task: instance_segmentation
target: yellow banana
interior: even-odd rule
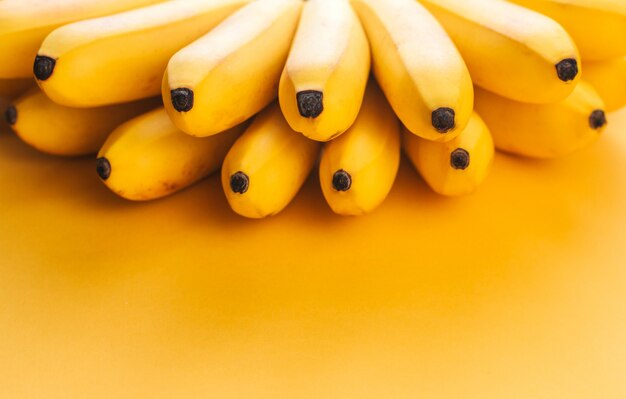
[[[579,79],[580,57],[574,42],[564,29],[555,21],[538,13],[502,0],[420,0],[438,19],[453,39],[466,62],[473,80],[476,85],[506,97],[520,101],[531,103],[552,103],[564,99],[571,93]]]
[[[0,52],[3,56],[0,65],[0,79],[30,78],[33,73],[33,61],[42,42],[49,33],[61,25],[88,18],[92,18],[111,14],[163,1],[163,0],[23,0],[1,0],[0,5]]]
[[[603,102],[593,87],[582,80],[567,99],[558,103],[546,105],[537,105],[517,102],[477,88],[476,93],[476,108],[481,114],[491,130],[497,149],[507,152],[537,158],[553,158],[569,154],[588,145],[599,137],[607,122]]]
[[[209,33],[177,53],[170,61],[163,82],[163,98],[166,109],[176,125],[190,135],[202,137],[218,133],[248,119],[262,109],[276,97],[279,80],[297,24],[302,4],[300,0],[257,0],[238,11]]]
[[[552,18],[561,24],[573,38],[577,45],[584,61],[603,60],[615,58],[626,55],[626,2],[622,0],[509,0],[537,11]]]
[[[362,27],[348,0],[309,0],[303,8],[299,26],[284,70],[281,77],[279,91],[280,106],[287,121],[293,129],[312,139],[320,141],[328,141],[347,130],[354,122],[359,112],[368,80],[370,68],[370,54],[369,45]]]
[[[588,81],[596,90],[605,103],[605,111],[610,112],[626,106],[626,57],[607,61],[589,62],[584,64],[584,80]]]
[[[119,124],[160,105],[160,98],[156,98],[120,105],[87,109],[70,108],[56,104],[37,88],[34,88],[15,101],[13,106],[9,107],[6,112],[6,118],[14,131],[24,142],[43,152],[56,155],[69,156],[76,156],[96,153],[105,141],[108,136]]]
[[[205,33],[249,0],[174,0],[106,17],[82,21],[64,26],[52,32],[44,41],[35,60],[34,71],[39,84],[49,97],[63,105],[77,107],[91,107],[126,102],[157,95],[160,91],[161,80],[169,59],[175,52]]]
[[[352,4],[360,17],[371,45],[374,74],[393,109],[405,126],[413,133],[427,139],[437,141],[445,141],[453,139],[464,127],[469,120],[473,107],[473,91],[472,82],[467,67],[453,43],[441,26],[429,12],[415,0],[353,0]]]
[[[122,125],[113,132],[99,152],[97,162],[97,173],[107,186],[118,195],[129,200],[142,201],[160,198],[174,193],[194,183],[219,169],[227,152],[239,135],[243,132],[245,125],[240,125],[213,137],[198,139],[185,134],[174,126],[163,107],[136,118]]]
[[[322,153],[320,165],[320,181],[324,197],[334,212],[343,215],[358,215],[371,212],[383,202],[392,188],[398,170],[400,159],[400,124],[379,88],[372,80],[367,89],[363,105],[354,125],[341,136],[325,145]]]
[[[20,95],[26,91],[31,87],[35,85],[34,79],[30,78],[24,79],[0,79],[0,97],[2,97],[10,99]]]
[[[235,143],[225,158],[221,174],[223,188],[230,206],[236,213],[249,218],[261,218],[279,213],[291,202],[311,172],[319,152],[320,144],[307,138],[291,129],[282,115],[279,105],[275,103],[258,115],[247,130]]]
[[[472,193],[486,178],[490,170],[494,155],[494,144],[488,127],[475,111],[468,124],[462,133],[452,141],[445,143],[435,143],[421,139],[405,132],[403,136],[403,147],[408,157],[425,181],[436,193],[447,196],[458,196]]]

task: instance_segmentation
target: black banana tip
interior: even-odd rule
[[[345,192],[350,190],[352,183],[352,178],[349,173],[342,169],[336,172],[333,176],[332,182],[333,188],[337,191]]]
[[[298,92],[296,96],[299,112],[302,117],[309,118],[316,118],[321,115],[324,109],[323,104],[323,93],[319,91],[310,90],[306,91]]]
[[[561,61],[556,65],[557,73],[559,79],[565,82],[571,81],[575,79],[579,71],[578,66],[577,60],[569,58],[571,59],[565,59]]]
[[[464,170],[468,168],[470,164],[470,155],[468,151],[462,148],[458,148],[451,153],[450,162],[453,169],[460,170]]]
[[[188,112],[193,108],[194,104],[194,94],[192,90],[187,88],[181,88],[177,89],[171,90],[171,101],[174,108],[176,110],[179,112]]]
[[[596,130],[601,128],[605,126],[607,123],[607,121],[605,113],[603,110],[596,110],[591,113],[591,114],[589,118],[589,122],[592,129]]]
[[[46,56],[41,56],[37,55],[35,59],[33,70],[35,76],[38,80],[43,81],[47,80],[53,74],[56,64],[56,60]]]
[[[96,160],[96,169],[97,173],[102,180],[106,180],[110,177],[111,173],[111,165],[108,159],[104,158],[105,157],[101,157]]]
[[[435,129],[440,133],[447,133],[455,127],[455,111],[450,108],[440,108],[432,112],[432,124]]]
[[[17,121],[17,110],[14,106],[10,106],[5,110],[5,114],[4,114],[6,122],[10,125],[14,125]]]
[[[231,190],[235,193],[242,194],[246,193],[248,190],[250,181],[248,176],[244,173],[240,171],[230,176],[230,186]]]

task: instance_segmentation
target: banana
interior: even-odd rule
[[[429,12],[415,0],[353,0],[352,4],[360,17],[371,45],[374,74],[393,109],[403,123],[412,133],[433,141],[445,141],[453,139],[467,124],[473,109],[473,88],[469,72],[461,56],[453,43],[441,26]]]
[[[20,95],[36,84],[32,78],[27,78],[25,79],[0,79],[0,97],[2,97],[10,99]]]
[[[173,125],[163,107],[140,116],[118,127],[107,140],[98,154],[96,169],[100,178],[113,192],[126,199],[137,201],[144,201],[160,198],[174,193],[194,183],[219,169],[226,154],[231,146],[244,129],[246,125],[240,125],[213,137],[198,139],[185,134]]]
[[[225,158],[221,174],[223,188],[227,199],[232,209],[240,215],[250,218],[261,218],[279,213],[291,202],[311,172],[319,152],[320,144],[307,138],[291,129],[283,117],[279,105],[275,103],[267,108],[255,118],[252,124],[247,130],[235,143]]]
[[[517,102],[480,89],[476,89],[476,108],[490,128],[497,148],[506,152],[536,158],[553,158],[566,155],[587,146],[598,138],[607,123],[602,100],[592,86],[582,80],[570,96],[562,102],[546,105],[537,105]]]
[[[445,143],[435,143],[421,139],[405,132],[403,136],[403,147],[408,157],[425,181],[436,193],[447,196],[457,196],[469,194],[475,191],[488,175],[494,156],[494,144],[488,127],[475,111],[468,124],[462,133],[452,141]]]
[[[161,80],[169,59],[178,50],[202,35],[249,0],[174,0],[110,16],[82,21],[64,26],[52,32],[44,41],[35,60],[34,72],[40,86],[54,102],[73,107],[93,107],[131,101],[160,94]]]
[[[576,43],[584,61],[595,61],[611,59],[626,55],[626,2],[622,0],[509,0],[516,3],[539,12],[552,18],[561,24],[568,32]]]
[[[383,202],[392,188],[398,170],[400,159],[400,126],[397,118],[388,104],[383,94],[372,80],[367,89],[363,105],[354,125],[340,137],[324,145],[320,165],[320,181],[324,197],[334,212],[343,215],[359,215],[371,212]]]
[[[285,64],[292,38],[295,32],[302,4],[300,0],[257,0],[238,11],[209,33],[180,51],[170,60],[163,82],[162,92],[166,109],[176,125],[188,134],[201,137],[213,135],[247,120],[266,106],[276,97],[281,72]]]
[[[605,111],[610,112],[626,106],[626,57],[607,61],[591,62],[583,64],[585,68],[583,79],[589,82],[596,90],[605,103]]]
[[[370,52],[368,42],[362,27],[348,0],[311,0],[304,4],[300,21],[288,59],[280,80],[279,93],[280,106],[291,128],[316,141],[329,141],[344,132],[354,123],[362,103],[370,71]]]
[[[478,86],[514,100],[532,103],[553,103],[566,98],[573,90],[579,79],[580,57],[575,44],[566,31],[555,21],[538,13],[502,0],[420,0],[438,19],[453,39],[466,62],[474,82]]]
[[[76,156],[96,153],[105,141],[108,136],[119,124],[160,105],[160,97],[133,103],[98,108],[84,109],[70,108],[56,104],[37,88],[34,88],[15,101],[13,106],[7,108],[5,115],[8,122],[17,135],[26,143],[40,151],[54,155],[69,156]]]
[[[0,65],[0,79],[32,78],[33,68],[33,61],[42,42],[47,35],[59,26],[79,20],[107,15],[163,1],[162,0],[69,0],[1,0],[0,5],[0,52],[3,56]]]

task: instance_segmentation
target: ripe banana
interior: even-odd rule
[[[235,143],[224,160],[221,177],[223,188],[230,206],[236,213],[249,218],[261,218],[279,213],[291,202],[311,172],[319,152],[320,144],[307,138],[291,129],[283,117],[279,105],[275,103],[267,108],[255,118],[251,126]]]
[[[56,104],[36,87],[19,98],[7,109],[5,114],[7,121],[18,136],[26,143],[43,152],[55,155],[68,156],[76,156],[96,153],[105,141],[108,135],[120,124],[134,117],[160,105],[160,97],[133,103],[98,108],[84,109],[70,108]]]
[[[0,54],[4,55],[0,64],[0,79],[32,78],[33,68],[33,61],[42,42],[49,33],[61,25],[87,18],[92,18],[111,14],[163,1],[162,0],[59,0],[1,0],[0,5]]]
[[[584,61],[595,61],[611,59],[626,55],[626,2],[622,0],[509,0],[537,11],[552,18],[561,24],[576,42]]]
[[[368,42],[362,27],[348,0],[309,0],[303,7],[300,23],[284,70],[281,77],[279,89],[280,106],[291,128],[314,140],[329,141],[347,130],[354,122],[359,112],[368,80],[370,68],[370,52]]]
[[[555,21],[538,13],[502,0],[420,0],[438,19],[453,39],[466,62],[475,85],[512,99],[530,103],[552,103],[564,99],[571,93],[579,79],[580,57],[575,44],[566,31]]]
[[[413,133],[427,139],[437,141],[445,141],[453,139],[467,124],[473,108],[473,91],[472,82],[467,67],[453,43],[441,26],[429,12],[415,0],[353,0],[353,5],[363,24],[371,45],[373,60],[373,71],[376,78],[395,112],[406,127]]]
[[[213,135],[247,120],[266,106],[276,97],[280,75],[286,60],[293,35],[297,26],[302,4],[300,0],[257,0],[238,11],[209,33],[177,53],[170,61],[164,78],[162,91],[165,107],[176,126],[190,135],[202,137]]]
[[[24,79],[0,79],[0,97],[2,97],[10,99],[20,95],[26,91],[31,87],[35,85],[34,79],[30,78]]]
[[[476,89],[476,108],[481,114],[491,130],[497,149],[507,152],[537,158],[553,158],[566,155],[587,146],[598,138],[607,122],[603,102],[593,87],[582,80],[567,99],[558,103],[546,105],[537,105],[517,102],[480,89]]]
[[[172,124],[163,107],[140,116],[122,125],[113,132],[99,152],[96,167],[98,175],[111,190],[123,198],[136,201],[152,200],[172,194],[194,183],[219,169],[226,154],[239,135],[243,132],[245,125],[241,125],[215,136],[201,139],[191,137],[183,133]]]
[[[610,112],[626,106],[626,57],[607,61],[591,62],[583,64],[585,68],[583,78],[593,86],[603,100],[606,106],[605,111]]]
[[[475,111],[468,124],[458,137],[448,143],[435,143],[421,139],[405,132],[403,136],[403,145],[405,152],[422,177],[436,193],[447,196],[458,196],[472,193],[484,181],[488,174],[494,157],[494,143],[487,126]]]
[[[34,72],[40,86],[54,101],[67,106],[80,107],[91,107],[126,102],[158,95],[162,78],[169,59],[175,52],[205,33],[249,0],[175,0],[110,16],[78,22],[64,26],[52,32],[44,41],[35,60]]]
[[[400,126],[397,118],[388,104],[383,94],[372,80],[367,89],[363,105],[354,125],[341,136],[325,145],[322,153],[320,165],[320,180],[324,197],[334,212],[343,215],[358,215],[371,212],[384,201],[391,189],[397,174],[400,160]]]

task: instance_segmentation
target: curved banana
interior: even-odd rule
[[[596,90],[605,103],[605,111],[610,112],[626,106],[626,57],[607,61],[591,62],[583,64],[585,68],[583,79],[589,82]]]
[[[363,105],[354,125],[341,136],[325,145],[322,153],[319,171],[322,190],[327,202],[335,213],[346,215],[359,215],[371,212],[384,201],[391,189],[396,177],[400,160],[400,124],[379,88],[372,80],[367,89]]]
[[[447,196],[458,196],[473,193],[486,178],[491,167],[494,156],[494,144],[489,129],[478,114],[474,112],[468,124],[462,133],[452,141],[445,143],[434,143],[419,138],[405,132],[403,136],[403,147],[408,157],[425,181],[436,193]]]
[[[291,129],[283,117],[279,106],[276,102],[258,115],[247,130],[235,143],[225,158],[221,174],[223,188],[227,199],[232,209],[240,215],[250,218],[262,218],[279,213],[291,202],[311,172],[319,152],[320,144],[307,138]]]
[[[453,139],[467,124],[473,109],[473,88],[469,72],[457,49],[442,27],[428,11],[415,0],[353,0],[352,4],[359,15],[371,44],[374,74],[393,109],[403,123],[412,133],[433,141],[445,141]]]
[[[96,167],[98,175],[111,190],[123,198],[136,201],[152,200],[172,194],[194,183],[219,169],[226,154],[239,135],[243,132],[245,125],[241,125],[213,137],[200,139],[191,137],[183,133],[172,124],[163,107],[136,118],[122,125],[113,132],[99,152]]]
[[[281,77],[279,89],[280,106],[291,128],[314,140],[325,142],[331,140],[345,131],[353,124],[359,112],[368,80],[370,68],[370,52],[368,42],[362,27],[348,0],[309,0],[303,7],[300,23],[286,64]]]
[[[578,47],[584,61],[595,61],[611,59],[626,55],[626,3],[622,0],[509,0],[516,3],[539,12],[552,18],[561,24],[574,40]]]
[[[575,44],[566,31],[555,21],[538,13],[503,0],[420,0],[438,19],[455,42],[469,68],[474,83],[483,88],[512,99],[530,103],[553,103],[566,98],[573,90],[579,79],[580,57]]]
[[[131,101],[160,94],[161,80],[169,59],[175,52],[205,33],[249,0],[174,0],[106,17],[82,21],[64,26],[52,32],[44,41],[35,60],[34,72],[40,86],[54,102],[73,107],[92,107]]]
[[[42,42],[49,33],[61,25],[84,19],[107,15],[163,1],[162,0],[78,0],[1,0],[0,5],[0,54],[5,55],[0,63],[0,79],[31,78],[33,73],[33,61]]]
[[[279,80],[297,24],[302,4],[300,0],[257,0],[238,11],[209,33],[177,53],[170,61],[164,78],[162,91],[165,107],[175,124],[182,130],[191,135],[202,137],[218,133],[248,119],[265,107],[276,97]]]
[[[69,156],[77,156],[95,153],[99,150],[109,134],[120,124],[134,117],[160,105],[160,99],[156,98],[125,104],[98,108],[84,109],[70,108],[56,104],[36,87],[16,100],[6,111],[5,115],[8,122],[17,135],[26,143],[40,151],[54,155]]]
[[[0,97],[2,97],[10,99],[20,95],[26,91],[31,87],[35,85],[34,79],[30,78],[24,79],[0,79]]]
[[[587,146],[598,138],[607,123],[603,102],[593,87],[582,80],[571,95],[564,101],[548,105],[536,105],[517,102],[480,89],[476,89],[476,107],[490,128],[497,148],[506,152],[536,158],[553,158],[566,155]]]

